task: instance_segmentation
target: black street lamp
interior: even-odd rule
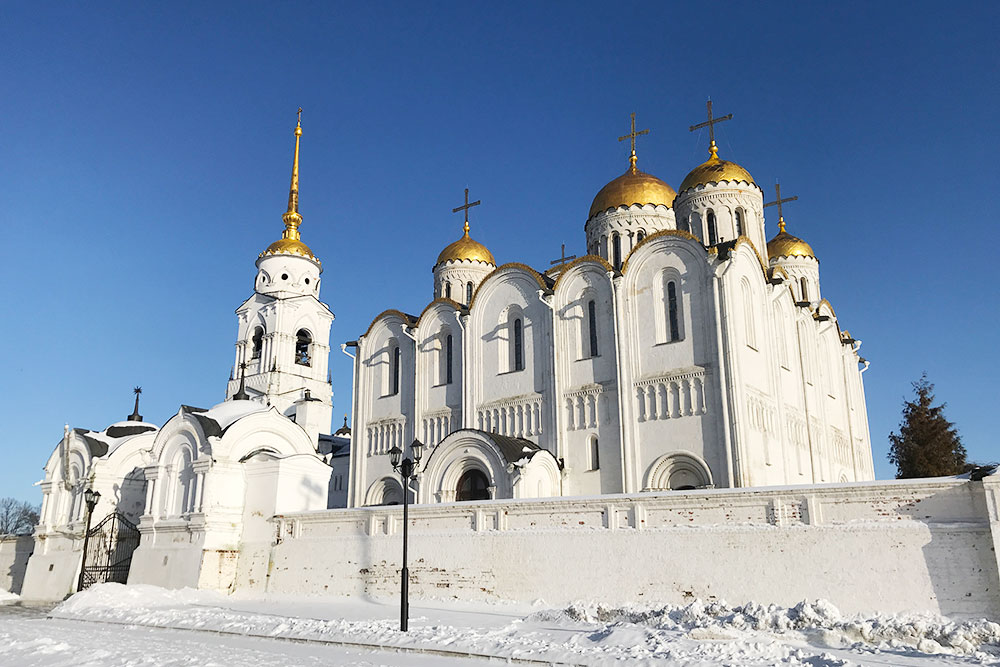
[[[84,569],[86,564],[86,560],[91,524],[92,514],[101,496],[99,492],[95,491],[91,488],[87,488],[84,494],[85,503],[87,510],[86,525],[80,571],[78,582],[78,591],[83,590],[84,580]]]
[[[401,578],[401,613],[400,630],[404,632],[408,631],[408,589],[409,577],[407,565],[408,519],[408,500],[409,482],[416,477],[416,467],[420,460],[424,444],[415,439],[411,445],[412,461],[409,457],[401,460],[403,452],[398,446],[394,446],[389,453],[393,470],[399,473],[403,482],[403,544]]]

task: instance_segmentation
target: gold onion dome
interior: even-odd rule
[[[300,139],[302,135],[301,122],[301,107],[298,111],[299,115],[299,120],[295,129],[295,143],[292,172],[287,210],[282,216],[285,227],[281,238],[268,246],[258,257],[281,254],[302,256],[319,264],[320,260],[316,258],[308,246],[301,241],[298,229],[302,221],[302,217],[299,211],[298,191],[299,179],[299,155]]]
[[[439,255],[435,266],[450,261],[477,261],[495,265],[495,259],[488,249],[482,244],[472,239],[469,235],[469,229],[466,225],[463,237],[447,246]]]
[[[786,232],[783,217],[779,221],[779,233],[767,243],[767,253],[769,258],[786,257],[810,257],[815,259],[815,255],[810,245],[805,241]]]
[[[636,166],[636,157],[634,153],[630,158],[631,164],[626,172],[603,187],[594,198],[589,214],[588,219],[599,213],[622,206],[653,204],[671,207],[677,194],[671,186],[656,177],[638,170]]]
[[[743,182],[756,185],[752,177],[748,171],[736,163],[723,160],[718,157],[718,150],[714,140],[710,147],[710,158],[690,172],[683,181],[679,189],[681,193],[701,185],[725,181],[732,182]]]

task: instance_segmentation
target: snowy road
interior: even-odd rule
[[[399,633],[396,603],[359,598],[264,596],[242,597],[189,589],[173,591],[150,586],[103,584],[75,596],[50,611],[0,605],[0,667],[61,667],[228,666],[396,665],[402,667],[488,664],[486,657],[535,664],[712,666],[742,665],[945,667],[988,665],[1000,667],[1000,624],[983,620],[953,621],[932,615],[847,617],[825,601],[804,602],[791,608],[751,603],[733,607],[721,603],[652,607],[608,607],[590,602],[554,609],[540,604],[462,603],[454,601],[420,601],[411,608],[410,633]]]
[[[460,666],[486,665],[487,661],[369,651],[315,644],[305,644],[279,640],[201,633],[189,631],[135,627],[118,627],[87,622],[56,619],[30,618],[24,614],[10,614],[0,610],[0,664],[4,667],[234,667],[238,666],[269,667],[310,667],[336,665],[359,667],[386,665],[405,667]]]

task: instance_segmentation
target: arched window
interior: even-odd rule
[[[709,245],[714,245],[718,242],[717,237],[716,218],[713,210],[709,210],[707,213],[707,221]]]
[[[744,279],[741,284],[744,313],[745,339],[746,344],[750,347],[756,349],[755,320],[754,313],[752,292],[748,282]]]
[[[809,301],[808,291],[807,286],[808,286],[806,277],[800,277],[801,299],[802,302]]]
[[[612,249],[613,259],[612,263],[615,269],[620,269],[622,260],[621,243],[620,235],[617,232],[612,235]]]
[[[743,215],[741,210],[737,209],[734,214],[735,224],[735,232],[738,237],[744,235],[743,224]]]
[[[264,333],[264,329],[259,326],[255,328],[252,338],[252,352],[251,359],[261,359],[262,340]]]
[[[445,286],[445,292],[444,297],[450,299],[451,297],[451,283],[446,281]]]
[[[589,356],[594,357],[598,356],[598,341],[596,315],[596,302],[592,299],[588,301],[588,322],[589,344]]]
[[[391,367],[391,379],[390,394],[395,395],[399,393],[400,381],[400,373],[401,351],[398,345],[397,345],[392,348]]]
[[[677,285],[675,281],[670,281],[667,285],[669,339],[671,342],[680,340],[680,333],[678,312]]]
[[[589,443],[589,470],[598,470],[600,466],[599,457],[599,441],[597,436],[591,436]]]
[[[523,370],[524,366],[523,349],[523,327],[521,318],[518,318],[513,321],[513,370],[518,371]]]
[[[473,286],[472,282],[468,282],[466,286],[466,305],[470,305],[473,295]]]
[[[446,366],[445,371],[445,384],[451,384],[453,380],[453,335],[448,334],[445,341],[445,362]]]
[[[643,230],[639,230],[637,233],[636,237],[637,241],[636,242],[637,244],[641,242],[645,237],[645,233]]]
[[[185,445],[174,458],[174,464],[175,482],[173,510],[171,514],[179,515],[194,511],[195,481],[195,474],[192,467],[192,457],[191,452]]]
[[[690,216],[686,216],[681,219],[679,226],[680,230],[690,233],[691,226],[690,221]]]
[[[490,500],[489,484],[489,480],[483,472],[477,469],[470,469],[463,473],[459,479],[456,488],[456,501],[463,501]]]
[[[306,366],[311,366],[311,347],[312,339],[310,333],[303,328],[296,333],[295,358],[295,364]]]

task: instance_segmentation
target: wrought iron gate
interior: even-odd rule
[[[88,543],[82,566],[82,588],[87,588],[96,583],[111,582],[126,583],[133,553],[140,543],[140,533],[137,527],[116,511],[105,518],[88,533]]]

